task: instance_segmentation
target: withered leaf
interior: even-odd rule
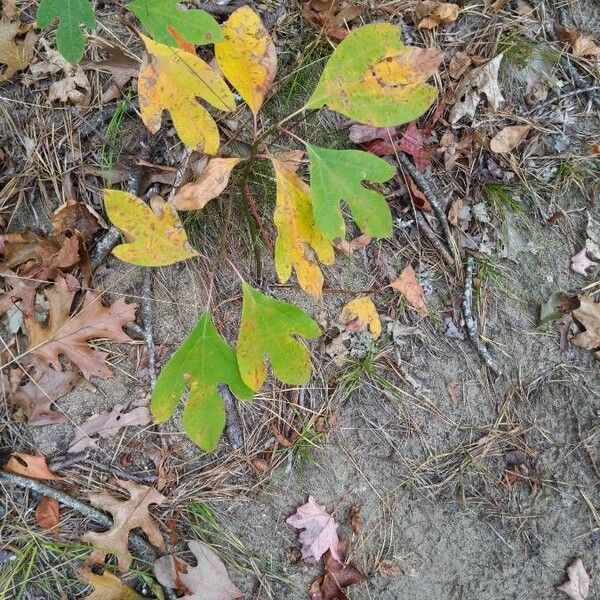
[[[345,23],[348,23],[355,19],[363,13],[366,7],[356,3],[348,2],[345,0],[303,0],[303,16],[314,25],[322,29],[328,35],[336,39],[341,40],[348,34],[349,30]]]
[[[21,23],[15,0],[3,0],[2,5],[2,14],[0,20],[0,65],[5,65],[4,70],[0,69],[0,82],[8,80],[17,72],[26,68],[29,64],[33,57],[35,42],[37,36],[32,26]]]
[[[411,306],[413,306],[421,316],[427,316],[429,312],[423,289],[417,280],[415,271],[411,265],[407,265],[398,278],[391,282],[390,286],[397,290],[404,296]]]
[[[43,496],[37,506],[35,512],[36,523],[43,529],[58,535],[59,530],[59,503],[53,498]]]
[[[350,600],[342,589],[362,582],[365,578],[364,574],[351,563],[345,564],[334,558],[329,550],[325,555],[324,561],[325,571],[325,575],[313,582],[310,590],[311,594],[311,600]]]
[[[573,600],[587,600],[590,586],[590,578],[586,571],[581,558],[576,558],[569,566],[567,569],[568,581],[559,586],[557,589],[563,592]]]
[[[80,232],[85,241],[89,241],[101,227],[100,222],[100,218],[94,209],[85,204],[74,201],[68,201],[56,209],[52,218],[52,223],[53,229],[56,234],[62,234],[76,231]]]
[[[102,575],[98,575],[87,569],[83,569],[79,571],[79,576],[86,581],[92,586],[94,591],[89,595],[85,597],[85,600],[143,600],[143,598],[119,579],[118,577],[106,570]]]
[[[31,455],[17,452],[12,454],[4,468],[5,471],[14,473],[35,479],[50,480],[59,480],[63,478],[54,474],[49,470],[46,459],[43,455]]]
[[[456,4],[452,3],[441,2],[430,0],[416,2],[415,9],[415,14],[420,20],[418,24],[418,29],[431,29],[443,24],[454,22],[458,17],[461,8]]]
[[[490,148],[492,152],[502,154],[509,154],[521,144],[525,140],[531,129],[531,125],[519,125],[515,126],[509,126],[502,129],[499,133],[494,136],[490,142]]]
[[[573,310],[573,316],[585,327],[585,331],[576,335],[572,338],[572,342],[576,345],[588,350],[595,351],[596,358],[600,360],[600,303],[595,303],[590,296],[578,296],[580,304],[579,308]]]

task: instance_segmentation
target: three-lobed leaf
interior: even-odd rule
[[[220,41],[223,37],[219,24],[208,12],[198,9],[183,10],[180,6],[179,0],[135,0],[127,5],[128,9],[135,14],[152,37],[156,41],[169,46],[178,46],[178,35],[190,42],[197,45],[202,45],[214,43]]]
[[[237,343],[237,359],[242,380],[251,389],[258,390],[264,382],[267,373],[266,360],[268,356],[274,375],[283,382],[292,385],[304,384],[309,380],[311,372],[310,355],[306,347],[296,336],[312,339],[319,337],[321,332],[317,323],[298,307],[285,302],[268,297],[244,282],[242,314]]]
[[[175,128],[180,138],[187,147],[206,154],[213,155],[217,153],[220,143],[218,128],[213,118],[196,98],[202,98],[219,110],[230,112],[235,109],[235,101],[232,93],[219,73],[199,57],[180,48],[164,45],[142,36],[147,49],[147,55],[141,67],[138,82],[138,94],[142,119],[147,128],[153,133],[157,133],[161,125],[163,110],[169,110]]]
[[[278,277],[284,284],[289,278],[294,267],[301,288],[316,297],[321,294],[324,278],[316,258],[324,264],[333,264],[334,254],[332,245],[315,225],[310,190],[306,184],[295,172],[290,163],[280,159],[272,159],[276,177],[276,206],[273,219],[278,232],[275,249],[275,266]]]
[[[150,199],[150,207],[140,199],[128,192],[106,189],[104,193],[104,203],[106,212],[113,225],[122,231],[125,236],[126,243],[118,245],[113,249],[113,254],[125,262],[146,267],[166,266],[198,255],[190,246],[185,231],[181,225],[175,208],[157,196]]]
[[[243,6],[232,13],[223,26],[224,40],[215,44],[215,56],[219,67],[225,76],[240,94],[256,116],[275,78],[277,69],[277,60],[275,46],[269,33],[262,23],[259,16],[249,7]]]
[[[400,28],[388,23],[376,23],[363,26],[354,30],[341,42],[327,62],[319,81],[306,106],[311,109],[318,109],[326,106],[359,122],[381,127],[393,126],[412,121],[425,113],[437,96],[436,88],[424,83],[436,70],[442,58],[441,50],[433,48],[419,48],[402,45]]]
[[[156,422],[160,423],[170,419],[185,389],[189,387],[189,396],[183,412],[183,426],[192,441],[207,452],[215,449],[226,423],[226,417],[223,401],[218,390],[218,385],[228,385],[235,395],[244,399],[250,399],[254,393],[242,381],[234,351],[218,333],[209,315],[204,313],[186,339],[171,357],[160,373],[153,393],[150,408]]]
[[[336,150],[307,145],[308,156],[310,161],[310,187],[312,194],[314,219],[317,226],[329,240],[344,239],[346,227],[339,203],[344,200],[348,205],[356,222],[364,233],[375,238],[389,237],[392,232],[392,215],[386,200],[382,194],[363,185],[364,180],[382,183],[394,176],[395,168],[382,159],[372,154],[358,150]]]
[[[91,29],[95,27],[96,22],[90,0],[42,0],[38,7],[36,14],[36,20],[39,27],[44,28],[49,26],[54,20],[58,19],[58,26],[56,32],[56,38],[58,49],[64,58],[71,63],[77,63],[82,58],[85,48],[85,41],[80,25],[84,25]]]

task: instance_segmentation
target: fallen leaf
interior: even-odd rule
[[[442,59],[442,53],[439,49],[404,46],[401,41],[401,33],[399,27],[386,23],[374,23],[354,29],[338,46],[326,64],[319,81],[305,108],[318,109],[326,105],[331,109],[362,123],[383,127],[398,125],[412,121],[420,116],[431,106],[437,95],[436,89],[424,83],[436,70]]]
[[[110,513],[113,517],[113,525],[107,532],[87,532],[80,538],[83,542],[92,544],[94,548],[89,558],[90,562],[103,562],[107,554],[114,554],[117,558],[119,569],[124,572],[128,571],[133,558],[128,549],[128,537],[131,530],[140,527],[146,534],[150,543],[160,549],[164,549],[164,542],[158,526],[148,510],[149,506],[153,504],[160,505],[167,499],[155,489],[138,484],[132,481],[125,481],[116,479],[117,485],[129,494],[130,500],[121,500],[105,491],[90,495],[90,502],[94,506]]]
[[[328,265],[333,263],[335,259],[332,245],[316,226],[313,215],[313,205],[310,191],[307,185],[290,167],[288,163],[280,159],[273,158],[272,162],[275,172],[277,195],[273,220],[277,230],[277,237],[275,247],[275,268],[280,281],[286,284],[294,268],[300,287],[308,293],[317,297],[321,295],[324,278],[317,259],[322,263]]]
[[[87,419],[81,426],[76,429],[75,437],[67,451],[71,453],[80,452],[88,448],[98,448],[98,439],[112,437],[116,435],[121,428],[132,426],[143,426],[149,424],[152,420],[148,407],[140,407],[134,408],[128,412],[124,412],[126,407],[120,404],[116,404],[109,411],[108,409]],[[93,438],[96,434],[99,438]]]
[[[304,0],[302,4],[303,12],[304,17],[312,24],[322,29],[326,35],[330,36],[338,40],[344,39],[349,33],[346,23],[350,22],[358,17],[364,12],[366,7],[343,0]]]
[[[588,259],[585,246],[581,251],[572,256],[571,259],[570,267],[573,272],[586,276],[588,275],[587,270],[591,267],[596,266],[594,262]]]
[[[580,306],[572,312],[573,316],[585,327],[585,331],[576,335],[572,338],[572,342],[576,345],[588,350],[595,351],[596,358],[600,360],[600,304],[596,303],[588,296],[578,296]]]
[[[468,54],[464,52],[458,51],[452,57],[448,69],[449,74],[451,78],[455,79],[459,79],[465,74],[468,69],[472,64],[471,58]]]
[[[584,34],[576,28],[572,27],[557,26],[556,31],[557,35],[560,40],[565,42],[569,45],[572,55],[577,58],[582,58],[600,56],[600,46],[597,45],[594,36],[590,34]]]
[[[220,143],[218,128],[213,118],[196,98],[202,98],[217,109],[227,112],[235,111],[235,101],[233,95],[219,73],[200,58],[181,49],[158,43],[142,35],[147,50],[147,54],[141,67],[138,80],[138,90],[141,116],[144,123],[151,133],[156,134],[161,126],[163,110],[169,110],[175,128],[181,140],[188,148],[211,155],[217,154]]]
[[[521,126],[509,126],[504,128],[491,139],[490,144],[490,148],[492,152],[502,154],[509,154],[521,144],[526,138],[531,129],[531,125],[523,125]]]
[[[450,112],[449,119],[452,124],[456,123],[465,116],[473,117],[481,100],[481,94],[485,95],[489,104],[494,110],[498,110],[504,101],[498,82],[498,74],[503,55],[504,54],[500,54],[488,62],[474,69],[462,79],[457,88],[455,95],[460,100],[455,103]]]
[[[220,26],[211,14],[204,10],[198,9],[183,10],[178,0],[135,0],[127,5],[127,9],[134,13],[141,22],[145,29],[156,41],[169,46],[178,46],[178,35],[195,45],[213,44],[224,38]]]
[[[80,28],[82,24],[92,30],[96,24],[92,7],[89,0],[41,0],[36,13],[36,20],[39,27],[45,28],[58,18],[58,26],[56,30],[56,39],[58,48],[63,57],[70,63],[77,63],[83,55],[85,48],[85,40]]]
[[[369,296],[361,296],[348,302],[344,307],[341,314],[340,321],[345,327],[347,331],[356,332],[369,330],[373,338],[376,339],[380,337],[382,329],[378,312],[372,300]]]
[[[395,578],[403,576],[405,573],[404,569],[396,562],[392,560],[388,559],[383,559],[377,567],[376,572],[387,578]]]
[[[416,168],[421,171],[426,170],[431,161],[430,153],[427,148],[427,141],[429,137],[429,133],[416,127],[416,122],[411,122],[403,133],[397,149],[413,157]]]
[[[510,1],[508,0],[495,0],[494,2],[490,2],[490,0],[486,0],[486,8],[488,8],[494,12],[498,12]]]
[[[310,188],[312,195],[314,217],[317,228],[324,233],[329,240],[345,238],[346,228],[340,204],[343,200],[350,208],[353,217],[364,234],[377,238],[390,237],[392,232],[392,215],[386,200],[382,194],[365,186],[364,181],[383,183],[392,178],[396,172],[395,168],[384,160],[369,153],[358,150],[337,150],[318,147],[308,144],[307,149],[310,165]]]
[[[349,241],[343,240],[338,241],[334,240],[332,243],[335,249],[345,254],[350,256],[357,250],[361,249],[365,247],[372,241],[371,237],[363,234]]]
[[[397,129],[388,127],[375,127],[371,125],[353,124],[349,130],[349,139],[357,144],[361,144],[375,140],[385,140],[389,141],[394,139],[396,135]]]
[[[215,57],[218,65],[225,77],[239,93],[256,116],[275,78],[277,70],[277,59],[275,46],[269,33],[265,28],[259,16],[249,6],[242,6],[233,12],[223,26],[224,40],[215,44]]]
[[[333,559],[340,561],[339,547],[340,543],[337,533],[337,525],[331,515],[325,511],[325,506],[318,505],[313,497],[309,496],[307,503],[298,507],[295,513],[285,521],[295,528],[305,530],[299,534],[299,540],[302,545],[302,559],[313,558],[318,561],[329,550]]]
[[[324,561],[325,575],[312,583],[310,590],[310,600],[350,600],[342,589],[360,583],[365,580],[364,574],[351,563],[343,563],[333,557],[330,550],[325,555]]]
[[[193,442],[207,452],[214,451],[225,427],[226,415],[223,400],[218,389],[220,385],[227,385],[238,398],[251,399],[254,393],[242,381],[235,352],[218,333],[209,314],[204,314],[184,341],[161,370],[153,392],[150,407],[156,423],[166,422],[172,416],[185,390],[189,387],[190,391],[182,415],[183,427]]]
[[[198,210],[204,208],[209,201],[218,197],[224,190],[228,184],[231,173],[233,169],[242,159],[238,158],[212,158],[207,163],[200,175],[199,179],[191,183],[184,185],[175,196],[172,201],[173,206],[178,210]]]
[[[104,202],[106,213],[113,225],[122,231],[127,243],[118,245],[111,252],[122,261],[141,266],[165,266],[197,256],[197,252],[191,248],[185,231],[180,222],[175,208],[162,200],[159,196],[153,196],[150,200],[150,206],[132,194],[122,191],[104,189]]]
[[[0,20],[0,65],[4,65],[4,70],[0,69],[0,82],[8,80],[16,73],[26,68],[32,60],[37,36],[31,25],[21,23],[15,0],[4,0]]]
[[[576,558],[569,566],[567,569],[568,581],[560,585],[557,589],[563,592],[573,600],[587,600],[590,586],[590,578],[586,571],[581,558]]]
[[[52,223],[53,229],[56,234],[78,231],[82,236],[85,241],[89,241],[101,227],[100,222],[100,218],[94,209],[83,203],[74,201],[68,201],[55,209],[52,219]]]
[[[443,134],[438,146],[437,151],[443,153],[444,166],[446,170],[451,170],[459,158],[468,155],[471,150],[473,139],[473,135],[471,131],[469,131],[458,141],[452,131],[448,130]]]
[[[156,560],[154,564],[154,573],[157,580],[162,586],[175,589],[184,594],[181,600],[234,600],[244,595],[231,580],[224,564],[217,554],[207,545],[194,540],[187,540],[187,545],[196,558],[197,566],[192,566],[171,555],[164,556]]]
[[[50,480],[60,480],[64,478],[56,475],[50,471],[47,465],[46,458],[42,455],[31,455],[17,452],[12,454],[4,467],[5,471],[35,479]]]
[[[36,507],[35,514],[35,518],[38,525],[43,529],[49,531],[55,535],[59,534],[59,524],[60,520],[59,513],[59,506],[58,501],[53,498],[43,496]]]
[[[360,514],[360,506],[352,506],[350,510],[349,521],[353,534],[358,535],[362,533],[363,529],[362,522]]]
[[[81,309],[73,315],[70,314],[75,292],[68,289],[65,279],[59,277],[52,287],[46,288],[44,292],[49,304],[49,314],[47,326],[40,325],[33,316],[26,316],[25,322],[28,338],[28,351],[57,370],[64,370],[59,356],[64,355],[80,368],[85,378],[95,375],[102,378],[109,378],[113,375],[105,360],[107,353],[91,349],[88,340],[101,338],[121,342],[132,341],[122,328],[127,323],[135,320],[136,304],[127,304],[124,298],[120,298],[109,307],[105,307],[101,301],[101,296],[98,292],[86,291]]]
[[[317,323],[298,307],[264,295],[244,282],[243,287],[243,302],[241,319],[237,343],[237,358],[242,379],[249,388],[256,391],[263,385],[267,373],[266,359],[268,355],[274,375],[283,382],[292,385],[301,385],[309,380],[311,372],[310,355],[305,345],[295,337],[300,336],[309,339],[314,339],[320,336],[321,332]]]
[[[106,570],[104,571],[102,575],[98,575],[87,569],[81,569],[78,573],[80,577],[91,585],[93,589],[92,593],[84,598],[87,600],[143,600],[143,597],[139,595],[132,589],[122,582],[118,577]]]
[[[457,4],[451,3],[439,2],[431,0],[417,2],[414,9],[417,17],[420,20],[418,24],[418,29],[432,29],[440,25],[454,22],[458,17],[461,8]]]
[[[390,286],[400,292],[406,299],[412,307],[416,309],[421,316],[427,316],[429,312],[426,301],[424,292],[417,280],[415,271],[411,265],[407,265],[398,278],[391,282]]]

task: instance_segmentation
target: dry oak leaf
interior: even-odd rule
[[[102,220],[95,210],[86,204],[72,200],[66,202],[57,208],[54,213],[52,219],[52,224],[55,234],[62,234],[69,232],[78,231],[82,236],[85,241],[89,241],[100,228]]]
[[[124,262],[147,267],[168,265],[197,256],[197,252],[191,248],[185,231],[180,222],[175,208],[162,200],[159,196],[153,196],[150,200],[150,206],[132,194],[122,191],[106,189],[104,193],[104,203],[106,212],[113,225],[123,232],[126,243],[118,245],[111,252]]]
[[[401,293],[413,308],[422,316],[428,316],[429,312],[423,289],[417,280],[415,271],[411,265],[407,265],[402,272],[399,277],[390,283],[390,287],[392,287]]]
[[[359,583],[365,580],[365,575],[351,563],[345,564],[333,558],[332,554],[329,550],[325,555],[324,561],[325,575],[314,581],[310,589],[310,600],[349,600],[349,598],[342,589]]]
[[[42,455],[32,455],[21,453],[13,453],[4,467],[5,471],[35,479],[50,480],[60,480],[64,478],[56,475],[50,471],[47,465],[46,458]]]
[[[590,586],[590,577],[586,571],[581,558],[576,558],[569,566],[567,569],[568,581],[557,587],[558,590],[563,592],[573,600],[587,600]]]
[[[323,29],[326,34],[336,39],[341,40],[347,36],[349,32],[346,23],[355,19],[365,11],[366,7],[356,4],[349,3],[344,0],[304,0],[303,5],[303,16],[310,22],[316,26]]]
[[[378,312],[372,300],[369,296],[361,296],[348,302],[343,308],[340,320],[345,327],[347,331],[357,332],[362,331],[369,330],[373,338],[376,339],[381,335],[382,327]]]
[[[600,303],[595,303],[589,296],[578,296],[580,304],[579,308],[573,310],[573,316],[585,327],[585,331],[576,335],[572,338],[572,342],[576,345],[588,350],[595,351],[595,357],[600,360]]]
[[[324,506],[318,504],[313,497],[309,496],[307,503],[298,507],[295,513],[285,521],[296,529],[305,529],[299,534],[299,539],[302,545],[302,559],[313,558],[318,561],[329,550],[333,559],[341,561],[339,550],[340,543],[337,532],[337,525],[331,515],[327,513]]]
[[[188,540],[187,545],[196,558],[197,564],[193,567],[171,555],[163,556],[154,562],[154,573],[157,580],[163,586],[175,589],[179,592],[185,594],[180,600],[234,600],[245,595],[231,580],[224,564],[217,554],[207,545],[193,540]]]
[[[2,5],[2,14],[0,20],[0,65],[5,65],[4,70],[0,69],[0,82],[10,79],[15,73],[24,69],[28,66],[33,57],[36,35],[31,25],[21,23],[19,14],[14,0],[3,0]]]
[[[222,27],[224,39],[215,44],[215,57],[220,70],[249,106],[252,112],[256,116],[275,78],[277,70],[277,59],[275,46],[269,33],[264,26],[259,16],[248,6],[242,6],[233,12]]]
[[[199,179],[182,187],[172,200],[173,206],[178,210],[198,210],[204,208],[208,202],[218,197],[225,189],[229,181],[230,176],[233,169],[242,159],[240,158],[212,158],[206,164],[200,175]]]
[[[37,523],[42,529],[50,531],[55,534],[59,534],[59,503],[53,498],[43,496],[36,507],[35,514],[35,518]]]
[[[138,594],[121,581],[118,577],[106,570],[102,575],[98,575],[87,569],[80,569],[79,576],[93,587],[93,593],[85,597],[85,600],[143,600],[143,597]]]
[[[492,152],[500,154],[509,154],[521,144],[526,138],[531,129],[531,125],[519,125],[515,126],[509,126],[502,129],[499,133],[494,136],[490,142],[490,148]]]
[[[58,278],[53,286],[44,291],[49,304],[48,322],[46,326],[40,325],[33,316],[26,316],[25,322],[28,338],[28,351],[58,370],[64,370],[59,357],[65,355],[80,368],[84,376],[88,379],[93,375],[106,379],[114,375],[105,360],[107,353],[93,350],[87,342],[94,339],[108,339],[118,342],[128,342],[132,340],[122,329],[125,324],[135,320],[136,304],[128,304],[122,297],[107,307],[102,304],[100,292],[86,291],[81,309],[75,315],[70,315],[75,291],[70,291],[64,278]]]
[[[415,14],[420,20],[418,24],[418,29],[431,29],[443,24],[454,22],[458,17],[461,8],[456,4],[426,0],[417,3],[415,7]]]
[[[324,235],[317,229],[313,216],[313,208],[310,190],[306,183],[291,169],[288,161],[273,158],[272,161],[276,177],[276,206],[273,218],[278,233],[275,250],[275,268],[281,283],[287,283],[294,267],[301,288],[310,294],[317,297],[321,295],[324,278],[317,260],[326,265],[333,264],[335,259],[333,247]]]
[[[586,247],[585,246],[582,250],[571,257],[570,266],[571,270],[576,273],[586,276],[588,275],[587,270],[592,267],[596,264],[587,257]]]
[[[232,93],[219,73],[199,57],[184,50],[160,44],[142,35],[142,39],[146,45],[147,53],[139,73],[138,88],[141,116],[144,123],[151,133],[157,133],[160,129],[163,110],[169,110],[175,128],[181,140],[188,148],[211,155],[217,154],[220,143],[218,128],[213,118],[196,98],[202,98],[219,110],[229,112],[235,110],[235,101]]]
[[[578,58],[582,58],[600,56],[600,47],[596,44],[594,36],[589,34],[585,34],[573,27],[556,26],[556,32],[559,39],[567,43],[570,47],[572,55]]]
[[[128,538],[130,530],[139,527],[145,532],[151,544],[160,549],[164,549],[164,542],[158,526],[148,510],[149,506],[153,504],[161,505],[167,499],[155,489],[132,482],[116,479],[117,485],[128,492],[130,500],[121,500],[105,491],[90,496],[90,501],[93,506],[111,513],[113,517],[113,525],[107,532],[87,532],[80,538],[83,542],[92,544],[95,548],[89,558],[89,562],[103,562],[107,554],[114,554],[117,558],[119,569],[124,572],[128,571],[133,558],[128,549]]]

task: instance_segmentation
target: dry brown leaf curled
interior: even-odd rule
[[[572,338],[572,342],[576,345],[588,350],[595,351],[596,358],[600,360],[600,303],[595,303],[589,296],[578,296],[580,304],[579,308],[573,310],[573,316],[585,327],[585,331],[576,335]]]
[[[453,3],[439,2],[431,0],[419,1],[415,6],[415,14],[419,20],[418,29],[431,29],[443,24],[454,22],[458,17],[460,10],[458,5]]]
[[[43,529],[50,531],[56,535],[59,531],[59,503],[53,498],[43,496],[37,506],[35,512],[36,523]]]
[[[31,25],[21,23],[15,0],[2,0],[2,15],[0,19],[0,65],[4,65],[4,70],[0,69],[0,82],[8,80],[17,72],[26,68],[32,60],[36,38],[36,34]]]
[[[502,154],[509,154],[521,144],[526,138],[531,129],[531,125],[520,125],[516,126],[509,126],[504,128],[497,134],[493,137],[490,143],[490,148],[492,152]]]
[[[429,312],[424,292],[416,277],[416,273],[411,265],[407,265],[398,278],[391,282],[390,286],[400,292],[406,299],[412,307],[416,309],[421,316],[428,316]]]
[[[17,452],[12,454],[4,468],[5,471],[28,477],[35,479],[50,480],[60,480],[64,478],[56,475],[49,470],[46,459],[43,455],[31,455]]]

